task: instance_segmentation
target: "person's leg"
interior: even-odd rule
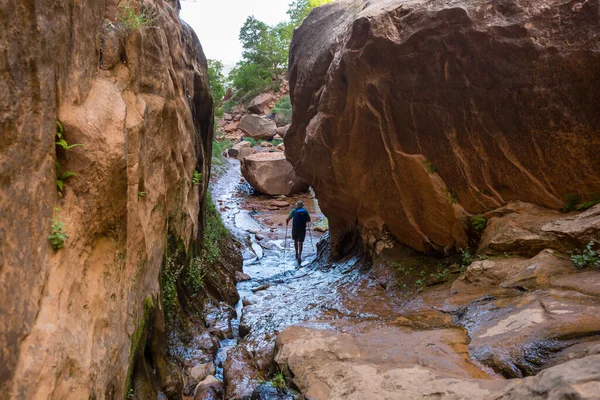
[[[301,258],[303,249],[303,242],[301,241],[297,242],[299,243],[299,250],[298,257]]]
[[[295,252],[296,260],[299,256],[299,252],[298,250],[299,248],[299,243],[301,243],[297,240],[295,240],[294,243],[295,248]]]

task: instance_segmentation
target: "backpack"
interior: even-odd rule
[[[296,208],[293,218],[293,226],[299,228],[305,229],[307,223],[309,219],[309,215],[307,210],[303,208],[298,208],[297,210]]]

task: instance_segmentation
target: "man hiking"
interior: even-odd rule
[[[301,262],[301,258],[303,247],[303,243],[305,239],[306,233],[306,229],[307,223],[311,221],[308,211],[304,208],[304,204],[302,200],[299,200],[296,204],[296,206],[290,213],[286,221],[286,225],[289,224],[289,220],[293,220],[292,229],[292,239],[294,240],[294,244],[296,253],[296,258],[299,263]]]

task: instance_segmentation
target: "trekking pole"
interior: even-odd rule
[[[288,224],[286,223],[285,237],[284,242],[284,248],[283,257],[285,260],[285,256],[287,247],[287,238]]]

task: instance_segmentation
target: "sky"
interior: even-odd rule
[[[239,31],[248,16],[252,15],[271,26],[288,19],[286,12],[291,0],[182,0],[180,17],[194,29],[200,40],[207,58],[221,60],[227,67],[232,66],[241,59],[242,48],[238,39]]]

